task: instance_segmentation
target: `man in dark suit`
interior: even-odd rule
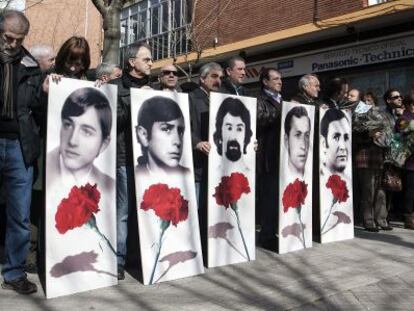
[[[246,66],[245,61],[241,56],[236,56],[229,59],[225,70],[226,72],[226,78],[224,78],[222,84],[220,88],[220,92],[228,94],[238,95],[243,96],[248,96],[246,88],[242,85],[246,77],[246,70],[245,72]]]

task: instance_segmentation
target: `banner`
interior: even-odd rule
[[[350,239],[354,237],[353,212],[352,165],[352,115],[351,111],[332,108],[333,109],[324,109],[320,108],[320,137],[319,141],[320,159],[319,167],[320,169],[320,225],[321,243]]]
[[[135,180],[142,268],[144,284],[152,284],[204,273],[195,190],[191,142],[191,136],[188,98],[187,94],[139,89],[131,88],[131,114],[135,176]]]
[[[116,134],[116,117],[117,87],[112,85],[104,85],[97,89],[92,82],[69,79],[63,79],[57,84],[50,80],[47,133],[46,178],[46,297],[50,298],[117,284],[116,235],[116,188],[115,184]]]
[[[254,145],[256,134],[256,98],[232,96],[226,94],[210,93],[209,139],[211,146],[209,156],[208,179],[208,267],[212,267],[248,261],[255,259],[255,156]]]
[[[283,102],[281,124],[281,132],[279,194],[279,253],[285,253],[297,250],[308,248],[312,246],[312,187],[313,153],[314,121],[315,107],[292,102]]]

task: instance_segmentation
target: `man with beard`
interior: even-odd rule
[[[322,118],[320,128],[322,144],[324,151],[323,167],[322,174],[326,169],[330,175],[333,174],[343,173],[347,165],[351,146],[351,142],[350,138],[351,132],[350,122],[343,111],[339,109],[334,108],[332,109],[328,109]]]
[[[218,154],[222,157],[221,167],[223,175],[229,175],[236,170],[241,171],[248,171],[250,168],[244,163],[242,155],[246,154],[246,150],[252,136],[250,113],[244,105],[239,99],[231,97],[227,97],[222,103],[217,112],[215,126],[215,132],[213,135],[213,139],[216,146]]]
[[[285,146],[288,152],[288,167],[290,171],[295,176],[299,176],[303,177],[310,143],[311,122],[306,109],[301,106],[296,106],[289,111],[285,117],[284,128],[285,132],[284,137]]]
[[[33,165],[40,153],[40,144],[39,127],[37,123],[42,112],[42,103],[45,96],[41,91],[41,71],[35,59],[23,48],[22,44],[29,31],[30,23],[22,12],[12,10],[4,10],[0,16],[0,74],[1,80],[0,109],[0,178],[5,185],[6,207],[6,234],[2,275],[4,279],[1,288],[13,290],[21,294],[30,294],[37,291],[37,286],[28,280],[24,270],[25,262],[30,244],[30,214],[31,194],[33,178]]]

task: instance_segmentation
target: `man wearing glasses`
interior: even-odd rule
[[[174,65],[170,64],[162,67],[158,78],[160,85],[160,90],[169,91],[179,91],[178,86],[177,88],[178,78],[178,74],[177,69]]]

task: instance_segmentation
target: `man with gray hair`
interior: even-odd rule
[[[30,244],[30,209],[33,175],[33,165],[40,153],[40,141],[38,121],[43,109],[41,104],[46,96],[41,89],[41,71],[36,61],[22,45],[30,26],[28,19],[21,11],[7,10],[0,15],[0,75],[1,79],[0,106],[0,177],[6,188],[6,234],[4,254],[5,261],[2,267],[2,275],[4,279],[2,289],[10,289],[22,294],[30,294],[37,291],[37,286],[28,280],[24,270],[26,259]]]
[[[96,69],[96,79],[98,79],[104,82],[108,82],[108,81],[116,79],[122,76],[122,69],[118,65],[102,62],[104,63],[99,64]]]
[[[42,44],[35,44],[30,48],[30,52],[31,54],[36,60],[39,64],[40,69],[44,72],[48,71],[55,63],[55,56],[56,56],[53,49],[50,45]]]
[[[209,116],[209,96],[211,91],[218,91],[221,85],[221,78],[223,75],[222,67],[217,63],[211,62],[202,66],[200,69],[199,83],[200,87],[189,94],[190,113],[194,167],[195,180],[197,197],[199,209],[201,212],[200,219],[202,228],[205,220],[204,213],[206,213],[207,199],[207,174],[208,156],[211,146],[208,140]],[[200,232],[204,234],[203,227]]]
[[[318,106],[316,100],[318,97],[320,90],[320,84],[319,80],[316,75],[310,74],[306,74],[300,78],[298,84],[299,92],[296,96],[292,98],[292,101],[298,102],[303,104],[307,104],[315,106]]]

